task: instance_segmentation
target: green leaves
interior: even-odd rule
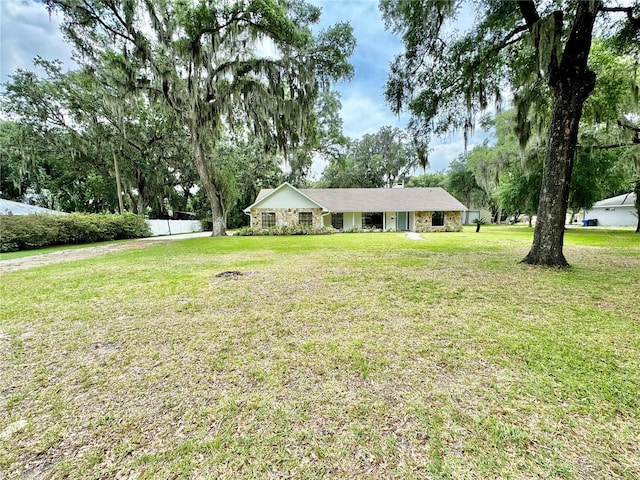
[[[331,188],[374,187],[390,187],[399,181],[404,181],[418,165],[418,157],[405,132],[395,127],[385,126],[374,134],[364,135],[361,140],[352,141],[346,154],[334,157],[323,173],[322,182]]]
[[[637,75],[637,59],[629,55],[621,55],[614,50],[605,42],[598,41],[593,44],[590,55],[590,67],[596,72],[597,78],[594,92],[586,102],[584,107],[583,120],[589,123],[614,123],[628,113],[635,114],[639,111],[638,100],[634,94],[640,84]]]
[[[458,33],[455,24],[464,2],[394,1],[381,1],[381,9],[388,26],[404,36],[405,52],[396,57],[392,65],[386,91],[386,99],[396,113],[406,108],[413,116],[412,130],[426,146],[431,135],[459,129],[466,135],[472,130],[476,113],[485,108],[493,101],[499,102],[506,80],[504,55],[511,50],[511,44],[521,38],[522,25],[517,24],[517,5],[513,2],[499,2],[487,4],[485,13],[471,30],[462,35]]]
[[[204,139],[219,140],[226,130],[245,138],[251,136],[263,141],[267,148],[288,153],[309,143],[315,132],[313,108],[321,90],[327,90],[333,81],[350,78],[353,70],[347,59],[355,46],[351,27],[344,23],[323,32],[314,38],[309,26],[319,19],[320,10],[301,1],[251,0],[224,2],[173,0],[154,1],[148,0],[88,0],[80,6],[70,0],[47,0],[48,8],[58,8],[65,13],[64,30],[92,67],[104,67],[105,77],[115,84],[146,94],[151,101],[160,103],[172,112],[190,136],[194,164],[200,176],[200,182],[210,201],[215,224],[214,231],[224,233],[223,204],[230,203],[235,196],[224,165],[204,149]]]

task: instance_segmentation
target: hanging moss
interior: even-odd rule
[[[533,41],[537,44],[538,68],[543,72],[548,73],[552,67],[552,62],[557,65],[562,55],[562,45],[561,41],[562,23],[562,16],[557,12],[553,12],[540,20],[533,26],[532,33]]]

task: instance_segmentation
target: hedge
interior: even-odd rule
[[[234,235],[241,236],[265,236],[288,235],[322,235],[335,233],[335,229],[331,227],[325,227],[319,228],[301,225],[296,225],[292,226],[274,226],[267,229],[259,229],[248,227],[244,227],[238,230]]]
[[[0,252],[6,252],[33,249],[56,245],[77,244],[124,239],[145,237],[151,234],[148,226],[143,217],[131,214],[116,215],[112,214],[87,214],[76,213],[67,215],[0,215]]]

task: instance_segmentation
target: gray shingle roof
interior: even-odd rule
[[[438,187],[431,188],[346,188],[324,189],[298,189],[299,191],[329,210],[336,212],[368,212],[391,211],[467,211],[466,207],[445,190]],[[270,194],[274,189],[262,189],[258,195],[256,203]]]

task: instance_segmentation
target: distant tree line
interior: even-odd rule
[[[479,120],[482,127],[493,132],[493,140],[465,151],[442,172],[419,174],[429,164],[425,133],[441,133],[458,124],[467,133],[473,125],[457,102],[469,85],[460,83],[457,90],[436,98],[426,91],[411,105],[424,109],[431,98],[440,116],[430,124],[412,123],[407,130],[386,126],[357,140],[344,137],[338,94],[330,88],[334,80],[350,78],[353,71],[347,60],[355,45],[350,27],[343,23],[314,35],[309,28],[319,19],[319,8],[302,3],[238,2],[226,8],[178,2],[77,2],[49,0],[44,4],[66,16],[63,28],[81,60],[77,71],[64,71],[59,63],[36,58],[33,65],[41,73],[18,69],[4,86],[0,104],[5,120],[0,123],[0,196],[67,211],[96,212],[126,211],[155,218],[178,217],[189,211],[212,223],[215,235],[248,222],[241,210],[254,201],[260,188],[272,188],[285,181],[300,187],[348,188],[352,187],[443,186],[468,206],[489,208],[496,220],[525,213],[529,218],[539,210],[545,169],[550,164],[548,131],[555,99],[549,86],[530,77],[514,95],[514,109]],[[566,204],[572,213],[610,195],[640,189],[640,127],[637,123],[638,61],[634,43],[617,37],[593,42],[589,55],[589,69],[597,78],[582,108]],[[398,93],[398,108],[410,98],[405,88],[422,88],[399,83],[406,65],[399,59],[392,69],[387,91],[389,101]],[[407,21],[402,5],[387,1],[380,3],[390,23]],[[510,5],[494,15],[509,15],[519,36],[527,30],[517,6]],[[515,75],[528,75],[536,50],[520,52],[523,65],[511,71]],[[273,44],[281,56],[275,59],[260,54],[255,46],[265,42]],[[137,30],[138,20],[154,17],[152,31]],[[418,15],[444,6],[436,2],[416,7]],[[326,165],[318,179],[312,177],[312,165]],[[443,18],[453,12],[441,11]]]

